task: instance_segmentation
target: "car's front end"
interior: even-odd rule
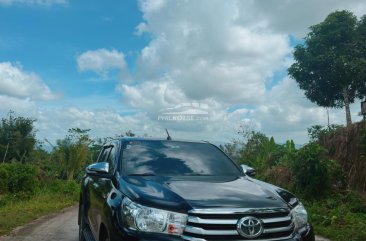
[[[228,208],[191,209],[186,213],[181,213],[148,207],[132,201],[126,196],[123,200],[120,213],[123,223],[120,227],[123,231],[126,240],[141,240],[180,241],[184,240],[191,241],[204,241],[233,240],[237,241],[241,240],[302,241],[314,241],[314,236],[312,228],[308,222],[306,210],[300,202],[295,208],[291,208]]]

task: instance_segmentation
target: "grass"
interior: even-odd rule
[[[347,193],[337,194],[325,199],[313,202],[305,203],[310,217],[310,221],[314,227],[315,233],[328,238],[334,241],[366,241],[366,207],[365,202],[358,194],[351,192]]]
[[[50,186],[38,190],[33,194],[26,193],[8,194],[0,196],[0,235],[8,234],[15,228],[29,222],[42,216],[73,205],[78,202],[79,186],[74,182],[69,182],[57,181]]]

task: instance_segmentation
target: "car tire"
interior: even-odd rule
[[[84,211],[83,204],[80,204],[79,207],[79,220],[80,218],[79,223],[79,241],[86,241],[84,234],[84,232],[83,232],[86,226],[85,221],[84,215]]]

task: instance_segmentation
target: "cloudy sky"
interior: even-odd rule
[[[307,128],[313,125],[327,123],[326,111],[309,102],[298,88],[295,81],[288,77],[286,69],[292,62],[292,52],[295,45],[301,43],[310,26],[320,22],[332,11],[347,9],[360,16],[366,13],[366,2],[362,0],[339,1],[335,0],[268,0],[264,1],[244,0],[180,0],[102,1],[72,0],[0,0],[0,117],[5,117],[10,109],[19,115],[36,118],[37,135],[39,139],[47,138],[51,141],[64,137],[69,128],[92,129],[92,135],[101,137],[112,136],[131,130],[139,135],[165,136],[164,128],[168,128],[174,138],[201,139],[222,143],[234,138],[240,125],[244,125],[274,137],[279,143],[292,138],[298,145],[307,142]],[[190,107],[206,112],[205,118],[181,121],[159,118],[170,110],[193,111]],[[340,124],[345,122],[344,110],[330,109],[330,122]],[[352,107],[353,121],[359,120],[359,100]]]

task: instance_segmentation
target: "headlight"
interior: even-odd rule
[[[181,235],[184,229],[187,222],[187,215],[179,213],[162,210],[148,207],[132,202],[129,198],[125,197],[122,202],[122,214],[124,218],[125,223],[132,229],[147,232],[168,233],[166,234]]]
[[[303,203],[299,203],[296,207],[291,210],[291,214],[293,218],[295,226],[295,230],[297,230],[297,231],[302,228],[306,226],[308,222],[308,217],[307,212],[302,204]]]

